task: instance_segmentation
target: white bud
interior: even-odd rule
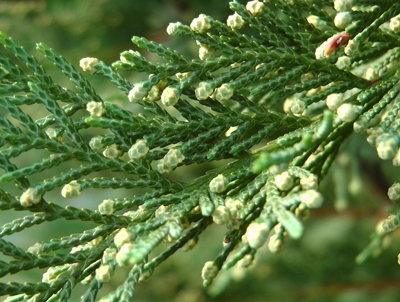
[[[313,174],[312,174],[307,177],[301,178],[300,181],[300,185],[301,185],[303,190],[316,190],[318,187],[318,181],[317,177]]]
[[[92,74],[96,71],[94,67],[99,63],[98,59],[94,58],[90,58],[88,57],[80,60],[80,66],[84,71],[88,71]]]
[[[199,49],[199,56],[200,60],[205,60],[209,58],[211,58],[215,51],[216,50],[208,45],[202,44],[201,45]]]
[[[224,84],[217,88],[214,94],[217,100],[220,101],[226,101],[232,97],[234,92],[234,91],[228,84]]]
[[[238,266],[243,267],[248,267],[252,265],[254,261],[254,255],[248,254],[246,255],[245,255],[242,259],[237,262]]]
[[[235,14],[229,16],[227,20],[227,25],[230,27],[235,29],[239,29],[245,25],[245,22],[241,16],[236,13],[233,13]]]
[[[271,253],[275,254],[281,251],[283,246],[283,242],[281,238],[277,238],[279,237],[276,235],[272,235],[269,240],[268,245],[268,247]]]
[[[207,30],[211,28],[211,21],[209,17],[203,14],[201,14],[191,22],[190,26],[193,31],[197,33],[203,33],[207,31]]]
[[[242,209],[243,205],[238,199],[234,199],[229,197],[225,201],[225,205],[229,211],[231,219],[237,219],[239,210]]]
[[[229,212],[227,208],[225,206],[221,205],[214,209],[214,210],[211,215],[213,219],[213,221],[217,224],[221,224],[219,225],[226,223],[229,219]]]
[[[256,249],[264,245],[268,237],[269,231],[270,231],[268,227],[265,223],[251,223],[248,227],[246,232],[246,236],[248,241],[249,246],[254,249]]]
[[[344,98],[342,93],[333,93],[328,96],[326,100],[326,104],[329,109],[333,111],[335,111],[343,104]]]
[[[323,201],[323,199],[322,195],[318,192],[314,190],[306,190],[301,193],[300,198],[301,202],[309,208],[318,208],[322,205]]]
[[[108,265],[102,265],[95,271],[96,273],[96,278],[99,282],[104,283],[109,281],[111,277],[111,267]]]
[[[278,174],[275,178],[275,183],[279,190],[284,191],[286,191],[292,188],[293,184],[293,179],[289,173],[288,172],[284,172],[280,174]]]
[[[353,5],[353,0],[335,0],[334,3],[334,9],[337,11],[350,11]]]
[[[103,144],[101,142],[101,137],[95,136],[97,137],[93,137],[90,141],[89,144],[90,148],[94,151],[99,151],[103,148]]]
[[[130,102],[136,103],[140,101],[147,95],[148,91],[143,85],[142,83],[138,83],[131,89],[128,95],[128,98]]]
[[[226,227],[231,231],[240,229],[240,223],[239,221],[235,219],[236,220],[230,220],[226,223]]]
[[[90,114],[91,116],[100,117],[105,113],[105,110],[103,106],[103,103],[99,102],[92,101],[88,103],[87,102],[86,109]]]
[[[375,69],[373,68],[368,68],[365,75],[366,80],[370,81],[374,80],[378,78],[378,75]]]
[[[57,131],[53,128],[49,127],[51,128],[46,129],[45,131],[49,138],[52,139],[56,139],[57,137]]]
[[[398,149],[392,161],[393,166],[400,166],[400,149]]]
[[[298,116],[302,114],[303,114],[304,111],[306,107],[304,101],[300,100],[302,99],[298,99],[294,101],[291,106],[291,111],[294,115]]]
[[[222,193],[226,188],[228,181],[227,183],[227,179],[224,175],[220,174],[219,175],[210,181],[209,187],[210,191],[216,193]]]
[[[217,265],[215,265],[213,261],[209,261],[207,262],[206,262],[202,270],[202,279],[205,281],[211,280],[216,277],[216,276],[218,273],[218,269]]]
[[[113,145],[107,146],[107,148],[103,151],[103,155],[108,158],[111,159],[113,159],[119,157],[121,155],[121,151],[117,149],[117,145],[115,144],[111,144]]]
[[[98,207],[99,212],[103,215],[109,215],[113,214],[114,211],[113,206],[114,203],[113,200],[107,199],[105,200],[103,200],[103,201]]]
[[[208,82],[200,82],[198,87],[195,91],[196,97],[198,100],[204,100],[208,98],[213,93],[214,89],[213,85],[212,85]]]
[[[393,231],[399,227],[399,218],[395,215],[390,215],[389,217],[385,219],[382,225],[382,227],[386,232],[390,232]]]
[[[334,22],[335,26],[340,29],[342,29],[346,28],[346,26],[352,22],[352,17],[350,12],[339,12],[335,17]]]
[[[395,182],[388,190],[388,196],[390,199],[391,200],[395,200],[400,199],[400,184],[399,182]]]
[[[28,207],[34,204],[38,204],[40,202],[41,198],[41,196],[37,194],[37,190],[34,188],[29,188],[21,195],[20,200],[20,202],[23,207]]]
[[[398,33],[400,30],[400,15],[398,15],[390,19],[389,26],[389,27],[393,32]]]
[[[169,231],[169,235],[173,238],[179,238],[182,232],[182,228],[177,222],[173,221],[171,221],[168,225]]]
[[[171,106],[175,105],[178,101],[180,96],[178,89],[170,87],[166,87],[168,88],[165,88],[161,96],[161,102],[166,106]]]
[[[392,159],[396,154],[398,149],[399,141],[398,137],[396,136],[392,136],[385,133],[376,138],[376,147],[378,155],[381,159],[385,160]]]
[[[158,164],[157,168],[160,173],[167,173],[171,171],[181,163],[185,158],[185,157],[181,152],[179,149],[170,149],[169,151],[164,157]]]
[[[256,0],[254,1],[250,1],[246,4],[246,8],[251,14],[255,16],[261,13],[263,13],[262,12],[264,5],[263,3]]]
[[[352,56],[358,51],[359,47],[359,42],[356,42],[352,40],[350,40],[345,48],[345,50],[344,51],[347,56]]]
[[[61,193],[64,198],[74,198],[78,196],[82,193],[80,184],[75,180],[75,181],[70,182],[70,183],[65,185],[62,190]]]
[[[349,122],[353,122],[358,116],[360,112],[360,108],[358,106],[351,104],[346,103],[346,104],[341,105],[337,110],[337,113],[339,117],[342,121]]]
[[[121,247],[125,244],[130,242],[132,237],[132,234],[125,229],[127,228],[122,228],[116,235],[114,238],[114,242],[118,249],[119,248]]]
[[[336,62],[336,67],[341,70],[343,70],[351,66],[351,61],[349,57],[345,56],[342,56],[338,58]]]
[[[355,133],[360,134],[365,132],[368,127],[368,123],[366,118],[363,116],[361,116],[358,120],[353,123],[353,128]]]
[[[173,23],[169,23],[169,24],[166,30],[168,34],[172,36],[179,35],[180,29],[183,25],[181,22],[177,22]]]
[[[132,160],[136,160],[142,158],[146,156],[149,150],[149,147],[147,147],[146,142],[142,140],[139,140],[129,149],[128,154],[130,159]]]
[[[311,24],[318,29],[320,29],[326,25],[327,23],[319,18],[319,17],[312,15],[311,15],[307,17],[308,24],[309,23]]]

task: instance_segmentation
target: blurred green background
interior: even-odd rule
[[[157,301],[197,302],[210,301],[320,301],[355,302],[359,301],[390,302],[400,301],[400,268],[397,262],[397,255],[400,251],[399,236],[396,232],[385,238],[386,248],[376,252],[377,256],[360,265],[355,264],[354,259],[368,244],[370,235],[379,221],[387,216],[387,207],[391,205],[385,191],[400,174],[389,162],[383,162],[377,158],[376,151],[367,144],[364,137],[353,135],[348,143],[344,146],[336,164],[321,185],[326,201],[322,208],[312,212],[305,224],[305,235],[298,241],[287,239],[282,253],[273,256],[265,245],[257,254],[255,264],[247,269],[236,267],[221,273],[210,288],[203,288],[200,273],[204,262],[213,259],[222,248],[222,241],[226,228],[219,226],[210,227],[202,236],[197,246],[189,252],[180,251],[155,271],[150,281],[136,286],[135,300],[144,302]],[[231,13],[228,7],[228,1],[208,0],[197,1],[173,0],[160,1],[152,0],[132,0],[8,1],[0,0],[0,29],[12,37],[37,57],[57,83],[71,88],[70,82],[35,50],[35,42],[42,42],[53,48],[79,69],[79,60],[84,57],[96,57],[110,64],[119,59],[119,52],[137,48],[129,41],[133,35],[142,36],[178,50],[192,57],[198,56],[194,41],[167,36],[165,29],[169,22],[180,21],[186,25],[201,12],[223,21]],[[83,231],[95,225],[60,220],[31,228],[5,238],[26,249],[36,242]],[[63,200],[58,189],[45,197],[61,205],[69,204],[94,210],[104,198],[122,197],[132,195],[134,191],[124,190],[89,190],[74,200]],[[87,77],[105,100],[126,102],[121,93],[104,79],[86,74]],[[172,176],[184,179],[197,177],[212,166],[197,165],[184,169],[178,169]],[[45,269],[4,277],[1,281],[38,282]],[[119,268],[110,283],[105,284],[99,294],[104,294],[115,288],[126,276],[128,270]],[[0,211],[0,219],[3,224],[26,214]],[[17,163],[21,168],[44,155],[36,152],[36,158],[19,158]],[[86,288],[78,283],[72,301],[77,301]],[[141,76],[127,73],[127,77],[133,82]],[[32,112],[33,116],[42,117],[44,113]],[[158,248],[158,252],[166,248],[165,244]],[[153,60],[158,59],[144,52]],[[43,179],[43,175],[33,181]],[[12,191],[13,187],[4,187]]]

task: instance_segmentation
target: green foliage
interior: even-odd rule
[[[104,101],[88,81],[64,58],[43,43],[37,44],[37,50],[71,80],[76,89],[67,89],[56,84],[34,57],[5,33],[0,32],[0,43],[19,60],[20,66],[0,52],[0,105],[0,167],[5,171],[0,176],[1,211],[23,211],[31,214],[0,226],[0,237],[23,231],[35,225],[59,219],[91,222],[96,226],[81,233],[38,242],[26,251],[7,240],[0,238],[0,252],[14,260],[0,262],[0,276],[37,268],[47,268],[41,283],[0,283],[0,295],[16,296],[5,301],[66,301],[78,281],[89,285],[81,301],[94,301],[102,284],[109,281],[119,266],[129,266],[130,272],[124,283],[99,301],[130,301],[135,284],[146,280],[158,266],[178,250],[192,248],[201,237],[201,233],[212,223],[226,225],[223,250],[204,266],[202,273],[204,285],[209,285],[221,269],[226,270],[237,264],[250,265],[259,250],[266,242],[271,253],[280,252],[288,236],[297,240],[304,232],[303,220],[308,217],[310,209],[322,207],[323,198],[317,187],[332,165],[343,143],[353,132],[370,134],[367,139],[383,160],[393,160],[393,165],[400,166],[399,105],[400,4],[396,1],[367,1],[370,6],[350,0],[336,1],[273,0],[264,2],[252,1],[245,6],[236,1],[229,3],[233,12],[226,24],[202,14],[188,26],[171,22],[166,31],[171,35],[192,38],[199,46],[199,59],[191,59],[163,45],[135,36],[131,40],[137,47],[158,55],[163,60],[153,63],[136,50],[122,51],[120,60],[109,66],[97,58],[85,58],[79,62],[84,71],[105,77],[127,96],[120,103]],[[89,188],[132,189],[126,198],[107,199],[98,202],[98,210],[59,205],[48,200],[46,193],[59,189],[64,198],[76,198]],[[371,243],[356,259],[360,264],[384,245],[385,236],[399,226],[399,208],[395,206],[392,213],[376,231]],[[193,164],[213,163],[219,160],[229,160],[228,164],[219,166],[192,180],[176,180],[171,172]],[[17,164],[19,157],[35,150],[43,150],[43,159],[20,168]],[[118,71],[146,73],[148,78],[133,84]],[[171,246],[150,260],[150,254],[163,240]],[[391,200],[400,199],[399,182],[395,182],[388,192]],[[348,11],[351,20],[340,34],[342,15],[334,10]],[[35,106],[42,115],[37,120],[27,113],[29,106]],[[8,183],[14,183],[19,193],[10,193]],[[342,193],[339,174],[338,197]]]

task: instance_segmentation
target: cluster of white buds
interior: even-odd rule
[[[168,88],[165,88],[161,96],[161,102],[166,106],[171,106],[175,105],[178,101],[180,96],[180,93],[177,88],[170,87],[166,87]]]
[[[86,109],[90,114],[91,116],[100,117],[105,113],[105,110],[102,102],[98,102],[92,101],[88,103],[87,102]]]
[[[275,176],[275,183],[279,190],[283,191],[287,191],[291,189],[293,186],[293,179],[291,175],[286,171],[282,173]]]
[[[195,91],[196,98],[199,100],[204,100],[210,97],[214,90],[214,87],[208,82],[200,82],[198,86]]]
[[[392,159],[396,154],[398,150],[399,146],[399,137],[396,135],[391,135],[387,133],[383,133],[376,138],[376,147],[378,155],[381,159],[385,160]]]
[[[38,204],[40,202],[41,198],[41,196],[37,194],[37,190],[34,188],[29,188],[21,195],[20,200],[20,204],[24,207],[28,207],[34,204]]]
[[[207,30],[211,28],[211,18],[203,14],[200,14],[197,18],[193,19],[190,25],[191,28],[194,32],[199,33],[203,33],[207,31]]]
[[[103,151],[103,155],[107,158],[112,159],[114,159],[120,156],[121,154],[121,152],[118,148],[117,144],[113,144],[109,146]]]
[[[103,215],[109,215],[113,214],[114,210],[113,206],[114,204],[113,200],[109,199],[105,199],[98,207],[99,212]]]
[[[62,187],[61,195],[65,198],[74,198],[80,195],[81,195],[82,192],[80,184],[75,180],[73,181],[72,181],[68,184],[64,185],[63,189]]]
[[[352,8],[353,4],[353,0],[335,0],[334,3],[334,9],[339,12],[348,11],[350,11]]]
[[[235,14],[229,16],[227,19],[227,25],[233,29],[238,29],[242,28],[245,24],[245,22],[241,16],[236,13],[233,13]]]
[[[246,233],[247,240],[250,247],[254,249],[256,249],[264,245],[267,240],[270,231],[268,226],[264,223],[258,223],[252,222],[248,227]]]
[[[346,56],[342,56],[338,58],[336,62],[336,67],[341,70],[343,70],[350,67],[351,63],[351,61],[349,57]]]
[[[146,156],[149,150],[149,148],[144,140],[139,140],[129,149],[128,154],[130,159],[133,160],[137,160],[142,158]]]
[[[234,91],[230,86],[230,85],[225,83],[215,90],[214,94],[215,98],[219,101],[226,101],[230,99],[233,95]]]
[[[256,0],[252,1],[249,1],[246,5],[246,9],[254,16],[256,16],[262,13],[262,12],[264,5],[263,3]]]
[[[87,57],[80,60],[80,66],[84,71],[88,71],[92,74],[96,71],[95,66],[99,63],[98,59],[94,58]]]
[[[224,175],[220,174],[218,176],[212,179],[209,185],[209,188],[211,192],[218,193],[222,193],[226,188],[228,183],[227,179]]]
[[[361,111],[359,106],[347,103],[343,104],[337,109],[337,111],[338,116],[342,121],[347,122],[352,122],[359,116],[360,112]]]
[[[214,210],[211,215],[215,223],[221,225],[227,223],[230,217],[230,214],[228,210],[225,206],[221,205],[218,205]]]
[[[352,12],[340,12],[336,14],[334,21],[335,26],[340,29],[344,29],[345,28],[351,23],[353,19],[351,13]]]
[[[396,33],[400,32],[400,14],[390,19],[389,26],[390,30],[391,30]]]
[[[388,196],[390,199],[391,200],[395,200],[400,199],[400,184],[399,182],[395,182],[388,190]]]
[[[130,102],[136,103],[140,101],[147,95],[148,91],[144,86],[143,83],[138,83],[131,89],[128,95],[128,98]]]
[[[161,173],[168,173],[178,166],[185,158],[185,157],[181,152],[179,149],[170,149],[168,153],[161,159],[157,166],[158,171]]]
[[[218,268],[216,264],[215,265],[213,261],[207,261],[203,267],[201,275],[203,280],[206,281],[213,280],[211,279],[215,278],[218,272]]]

